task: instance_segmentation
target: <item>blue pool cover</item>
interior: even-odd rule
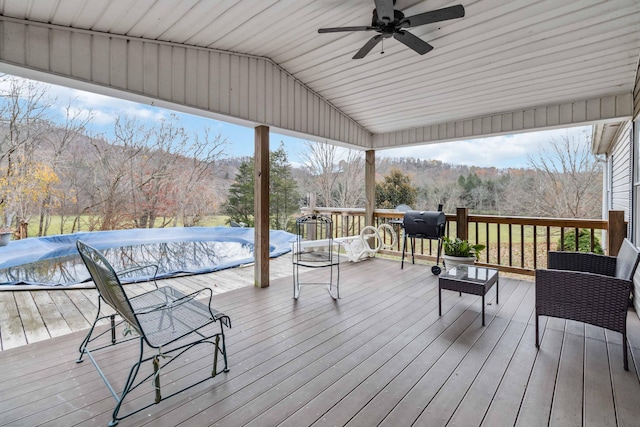
[[[75,242],[80,240],[104,252],[116,271],[136,264],[159,263],[160,269],[157,278],[169,277],[181,274],[195,274],[211,272],[254,262],[253,247],[255,229],[238,227],[177,227],[157,229],[136,229],[112,231],[88,232],[24,239],[10,242],[8,246],[0,247],[0,285],[67,285],[87,281],[88,274],[78,255]],[[284,231],[270,230],[270,257],[276,257],[290,251],[294,235]],[[148,278],[148,275],[122,281],[137,281]],[[55,274],[42,270],[61,270]],[[145,259],[136,259],[139,254]]]

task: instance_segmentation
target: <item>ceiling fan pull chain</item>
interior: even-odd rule
[[[384,37],[381,41],[381,54],[384,54]]]

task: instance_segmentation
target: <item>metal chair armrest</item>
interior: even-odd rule
[[[142,270],[149,269],[153,269],[153,275],[151,281],[153,281],[154,285],[158,288],[156,281],[158,271],[159,267],[157,264],[145,264],[143,265],[136,265],[128,267],[122,270],[117,271],[116,274],[120,277],[125,277],[130,273]],[[135,278],[133,283],[137,283],[137,279],[136,281]],[[140,281],[147,281],[146,279]]]

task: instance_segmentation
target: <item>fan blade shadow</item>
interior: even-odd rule
[[[360,31],[369,31],[374,30],[377,28],[370,26],[354,26],[350,27],[342,27],[322,28],[318,29],[318,33],[327,33],[337,32]]]
[[[399,31],[393,35],[394,38],[421,55],[425,54],[433,49],[433,46],[407,31]]]
[[[383,35],[380,34],[373,37],[354,55],[352,59],[360,59],[365,57],[383,38]]]
[[[462,5],[448,7],[407,17],[398,25],[402,28],[409,28],[423,25],[431,23],[465,17],[465,11]]]

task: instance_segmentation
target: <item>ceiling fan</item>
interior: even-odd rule
[[[352,59],[362,59],[383,39],[392,37],[409,47],[419,54],[422,55],[432,50],[433,46],[404,29],[442,21],[464,17],[465,11],[463,5],[457,5],[415,15],[407,17],[400,11],[394,9],[395,0],[375,0],[375,8],[373,12],[372,22],[370,26],[335,27],[331,28],[319,28],[318,33],[346,32],[351,31],[375,31],[380,34],[374,36],[354,55]]]

